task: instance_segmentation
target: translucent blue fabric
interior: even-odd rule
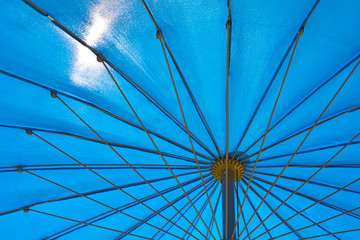
[[[235,186],[237,227],[235,239],[359,239],[360,207],[359,159],[360,151],[360,71],[358,67],[360,52],[360,2],[355,0],[341,1],[251,0],[231,1],[231,34],[227,35],[228,1],[163,1],[47,0],[20,1],[2,0],[0,4],[0,178],[1,189],[0,208],[0,239],[222,239],[223,211],[221,184],[211,173],[211,165],[228,154],[232,158],[246,152],[245,175]],[[229,91],[227,95],[226,69],[229,69]]]

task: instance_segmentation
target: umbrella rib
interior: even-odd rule
[[[30,207],[42,204],[44,204],[59,201],[70,199],[74,198],[81,197],[80,195],[71,195],[73,196],[64,197],[56,199],[44,201],[33,204],[27,205]],[[89,195],[104,192],[115,190],[116,188],[112,187],[114,188],[109,188],[83,193],[85,195]],[[0,213],[0,216],[15,212],[23,210],[23,207],[19,208],[18,208],[10,210],[3,212]],[[125,188],[131,186],[129,187],[133,186],[131,184],[126,184],[128,185],[117,186],[121,188],[121,187]],[[186,175],[198,173],[199,172],[194,172],[192,173],[187,173]],[[172,177],[168,177],[167,179],[164,178],[163,180],[172,179]],[[136,184],[144,184],[147,182],[140,182]],[[152,181],[156,181],[154,180],[149,180]]]
[[[230,66],[230,62],[231,42],[231,29],[232,25],[231,12],[231,0],[228,0],[228,12],[227,21],[225,26],[227,31],[227,37],[226,66],[226,161],[228,160],[229,156],[229,86]],[[226,165],[227,167],[227,162]],[[227,169],[226,172],[227,174]]]
[[[68,29],[55,19],[50,16],[29,0],[22,0],[27,4],[38,11],[44,13],[43,15],[50,19],[52,23],[53,23],[68,35],[73,38],[96,55],[98,58],[100,60],[107,63],[127,81],[138,91],[143,95],[155,106],[177,125],[185,132],[185,128],[182,124],[153,98],[144,90],[137,84],[132,80],[122,71],[117,67],[109,60],[101,54],[79,37]],[[208,149],[195,135],[191,133],[192,138],[200,145],[210,154],[216,158],[218,157]]]
[[[185,132],[186,132],[186,130],[179,120],[178,120],[167,111],[149,95],[137,85],[135,84],[137,83],[132,82],[136,87],[137,88],[141,89],[149,98],[152,101],[156,103],[156,106],[158,106],[162,109],[159,109],[166,114],[165,115],[169,117],[172,120]],[[206,147],[206,145],[201,142],[191,131],[190,133],[191,137],[206,151],[215,158],[217,158],[217,157],[210,149]],[[104,58],[103,63],[108,63],[115,71],[120,72],[120,75],[122,75],[120,70],[109,61],[110,60],[105,59]]]
[[[292,194],[283,201],[282,202],[275,210],[274,212],[267,216],[264,220],[265,221],[277,210],[287,201],[297,192],[313,178],[328,164],[337,156],[353,141],[360,136],[360,132],[357,134],[344,146],[332,157],[320,168],[298,187]],[[286,168],[286,165],[283,169],[283,171],[277,177],[274,183],[274,185],[277,181],[282,175],[282,174]],[[272,191],[271,190],[271,188],[270,188],[268,192]],[[253,230],[254,231],[256,228]],[[339,187],[338,189],[340,189]]]
[[[80,169],[83,170],[84,168],[76,164],[54,164],[52,165],[23,165],[20,167],[25,168],[31,170],[35,170],[39,171],[44,170],[76,170]],[[91,169],[126,169],[127,165],[125,164],[83,164],[89,167]],[[136,169],[148,169],[167,170],[166,166],[165,165],[149,164],[132,164],[132,166]],[[196,166],[178,165],[169,165],[172,169],[183,170],[193,170],[198,168]],[[18,171],[19,166],[11,166],[7,167],[0,167],[0,172],[14,172]],[[205,166],[201,166],[201,168],[209,169],[210,167]]]
[[[185,239],[186,235],[188,240],[190,238],[190,236],[191,235],[187,236],[188,234],[193,232],[193,230],[192,226],[189,226],[188,230],[187,231],[189,232],[185,233],[185,234],[182,239]],[[209,201],[206,201],[204,205],[202,206],[200,210],[200,214],[203,214],[207,205],[208,205]],[[199,217],[197,216],[196,216],[192,223],[195,227],[199,221]],[[219,184],[219,182],[217,182],[216,186],[210,194],[210,198],[212,197],[214,192],[215,192],[216,188]],[[209,228],[211,231],[210,227],[211,227],[209,223]],[[209,189],[210,191],[210,186]]]
[[[241,145],[256,115],[262,104],[262,103],[271,87],[273,82],[275,79],[282,66],[291,50],[297,38],[297,33],[296,35],[288,48],[277,69],[266,89],[252,116],[249,123],[248,123],[244,133],[241,138],[237,146],[232,158],[235,158],[235,156]],[[243,154],[242,153],[240,157],[242,157]]]
[[[303,238],[299,233],[295,232],[295,230],[290,224],[286,222],[285,224],[290,230],[290,231],[294,232],[299,239],[303,239]],[[262,199],[262,198],[258,192],[252,187],[250,185],[250,188],[255,195],[260,199]],[[270,234],[270,232],[265,226],[265,222],[258,217],[261,223],[264,227],[266,232],[269,234]],[[267,201],[264,201],[264,202],[271,211],[274,212],[274,210]],[[275,211],[275,215],[281,220],[279,221],[284,221],[280,214]],[[255,209],[252,204],[252,207],[255,212]],[[270,239],[274,239],[271,235],[270,238]],[[247,236],[250,236],[249,232],[248,234],[247,232]]]
[[[225,169],[225,185],[226,183],[225,198],[226,203],[225,206],[225,234],[224,238],[228,238],[228,225],[228,171],[229,149],[229,85],[230,67],[230,63],[231,41],[231,27],[232,23],[231,14],[231,0],[227,1],[228,10],[227,21],[225,26],[227,33],[227,41],[226,46],[227,44],[226,57],[226,135],[225,164],[226,168]],[[236,231],[236,227],[237,223],[235,225],[234,232]],[[223,206],[223,210],[224,212],[224,208]]]
[[[34,127],[20,126],[12,125],[0,124],[0,127],[19,129],[26,130],[49,133],[72,137],[88,141],[104,144],[106,145],[103,141],[96,139],[91,138],[73,134],[62,132],[52,130],[44,129],[32,128]],[[107,142],[108,144],[112,146],[126,148],[141,151],[150,153],[154,154],[158,154],[158,152],[154,150],[143,148],[112,142]],[[163,155],[166,156],[179,159],[190,162],[196,162],[191,158],[190,158],[173,154],[169,153],[162,152]],[[206,155],[199,154],[199,156],[201,156],[209,160],[213,161],[214,160],[205,156]],[[212,164],[209,162],[200,160],[198,161],[204,164]]]
[[[73,195],[69,196],[56,199],[40,202],[33,204],[27,205],[30,207],[48,203],[72,199],[77,198],[82,196],[80,195]],[[113,187],[109,188],[107,188],[88,192],[84,193],[81,194],[85,195],[90,195],[107,192],[117,190],[117,188]],[[120,188],[127,188],[142,185],[147,183],[143,181],[141,182],[134,183],[118,186]],[[169,180],[173,178],[172,176],[170,177],[161,178],[150,180],[148,181],[150,182],[156,182]],[[173,190],[171,189],[175,187],[172,187],[165,190],[161,191],[163,193],[167,193],[167,191],[171,191]],[[184,176],[198,173],[196,172],[191,172],[193,173],[182,174],[178,176]],[[152,197],[157,196],[157,194],[153,194],[148,196],[148,197]],[[147,197],[140,199],[140,201],[146,201]],[[183,184],[186,185],[192,182],[188,181]],[[140,203],[135,201],[136,205]],[[200,178],[199,178],[195,180],[200,180]],[[208,176],[210,175],[205,175]]]
[[[296,178],[298,177],[281,176],[282,179],[290,180],[304,183],[305,182],[307,181],[310,184],[325,187],[336,189],[340,189],[340,187],[335,186],[328,184],[322,183],[315,181],[309,181],[308,179]],[[255,170],[255,174],[263,175],[267,176],[276,177],[278,176],[275,174],[266,173],[260,172],[256,172]],[[345,189],[342,191],[345,191],[353,193],[360,194],[360,191],[353,190],[349,189]],[[324,165],[319,168],[323,167],[327,167]]]
[[[350,113],[355,111],[360,110],[360,106],[356,106],[347,110],[339,112],[328,118],[316,124],[315,127],[319,126],[330,121],[335,119],[345,114]],[[293,138],[311,129],[311,126],[310,126],[292,135],[273,144],[263,149],[263,151],[269,150],[270,149],[276,146]],[[249,159],[257,154],[258,153],[255,153],[242,160],[243,162]],[[247,150],[251,149],[258,141],[255,142],[255,143],[250,146]],[[243,163],[246,165],[251,164],[249,163]],[[257,139],[260,140],[261,138]]]
[[[162,139],[167,141],[168,142],[172,143],[180,148],[192,153],[193,151],[189,148],[164,137],[161,136],[149,130],[147,130],[149,133]],[[107,142],[111,145],[123,147],[130,148],[137,150],[149,152],[156,154],[158,154],[157,151],[152,150],[128,145],[110,142]],[[63,135],[70,136],[90,141],[96,142],[103,143],[102,141],[90,138],[68,133],[57,133]],[[163,155],[172,156],[173,156],[179,159],[183,159],[190,160],[190,158],[186,158],[182,156],[178,156],[173,154],[167,153],[162,153]],[[213,161],[214,160],[210,158],[203,154],[196,152],[196,154],[202,157],[211,161]],[[144,131],[146,131],[139,126],[136,127],[139,128]],[[210,164],[207,162],[201,161],[203,163]]]
[[[162,236],[163,238],[165,234],[163,233],[158,239],[158,240],[162,238]],[[190,237],[194,229],[193,227],[192,230],[189,234],[189,238]],[[191,206],[190,206],[184,211],[187,212],[190,208],[191,210]],[[172,224],[168,229],[167,231],[169,231],[173,226]],[[201,197],[205,195],[205,191],[204,193],[202,189],[203,194],[202,192],[202,195],[199,197]],[[180,216],[175,222],[178,222],[181,218]],[[154,240],[155,235],[153,238]]]
[[[57,97],[56,93],[54,97],[61,101],[64,105],[67,108],[82,122],[96,135],[122,160],[141,178],[148,183],[149,186],[156,192],[168,203],[178,212],[178,210],[175,206],[171,204],[169,200],[162,195],[161,195],[159,191],[140,174],[137,170],[133,168],[129,162],[124,158],[110,145],[87,123],[68,105],[58,96]],[[182,189],[185,194],[187,193],[185,191],[178,180],[176,176],[171,169],[164,158],[153,140],[150,135],[144,127],[143,124],[134,110],[131,106],[121,89],[119,88],[119,89],[136,116],[139,122],[143,127],[151,141],[166,165]],[[103,63],[106,68],[111,76],[112,76],[109,70],[106,66],[105,63]],[[190,222],[187,218],[180,213],[184,218],[185,219]],[[150,207],[151,211],[154,211]],[[114,78],[112,77],[115,82],[116,82]],[[119,87],[117,84],[118,83],[115,84]]]
[[[112,146],[126,148],[141,151],[150,153],[155,154],[159,154],[157,151],[149,149],[128,145],[112,142],[107,142],[108,144]],[[105,144],[103,141],[87,137],[65,133],[61,133],[51,132],[56,134],[73,137],[89,141],[98,143]],[[171,153],[161,152],[162,155],[171,157],[187,161],[194,162],[194,160],[190,158],[173,154]],[[199,160],[204,164],[211,164],[208,162]],[[211,158],[207,158],[204,154],[203,156],[201,153],[202,157],[206,157],[206,158],[212,160]],[[47,132],[45,131],[39,130],[35,130],[41,132]]]
[[[313,95],[327,84],[348,67],[357,60],[359,59],[360,55],[358,55],[349,62],[334,74],[328,79],[322,83],[314,90],[305,97],[295,106],[280,119],[270,128],[270,132],[273,129],[285,119],[294,111],[310,98]]]
[[[195,230],[193,228],[191,229],[189,234],[193,232]],[[208,205],[208,203],[207,201],[203,207]],[[195,224],[196,224],[200,221],[199,220],[198,218]],[[187,240],[189,240],[190,236],[191,235],[187,236]],[[209,225],[209,229],[212,230],[211,227],[210,223]],[[164,236],[164,235],[165,234],[161,235]]]
[[[295,106],[282,117],[275,123],[273,125],[269,130],[270,133],[278,124],[279,124],[285,119],[294,111],[298,108],[305,102],[313,95],[317,92],[343,71],[360,57],[360,55],[358,55],[336,72],[329,78],[325,81],[323,82],[315,89],[306,96]],[[249,147],[248,150],[252,148],[256,143],[260,141],[263,136],[260,137],[260,138],[256,140],[256,142]],[[253,114],[253,118],[250,120],[252,121],[255,116]],[[246,135],[246,133],[248,129],[246,129],[245,133]],[[239,144],[241,144],[241,140]],[[258,109],[257,107],[256,112]],[[273,82],[269,83],[272,84],[272,83]],[[269,89],[265,90],[268,91],[268,90]],[[261,101],[263,100],[262,98]]]
[[[24,209],[24,207],[19,207],[21,208],[18,208],[10,210],[5,211],[0,213],[0,216],[2,216],[13,213],[20,211]]]
[[[217,200],[216,201],[216,202],[214,210],[215,215],[217,210],[217,209],[220,198],[222,191],[221,187],[219,193]],[[212,229],[213,224],[215,220],[215,218],[213,215],[210,220],[210,229]],[[207,239],[208,239],[209,231],[207,231],[206,238]]]
[[[87,223],[80,221],[69,218],[64,217],[57,215],[52,214],[32,209],[29,209],[29,211],[30,211],[41,214],[57,218],[65,220],[79,223],[89,225],[87,226],[91,226],[115,232],[122,233],[122,231],[117,230],[101,226],[88,223]],[[132,234],[132,236],[139,238],[146,239],[151,239],[149,238],[137,235]]]
[[[140,222],[138,223],[127,230],[124,234],[123,234],[118,237],[114,239],[116,240],[121,239],[127,235],[125,233],[131,232],[138,228],[142,225],[142,222]],[[186,197],[185,194],[182,194],[182,195],[178,197],[174,200],[171,202],[174,204],[182,199]],[[190,194],[201,187],[201,184],[198,184],[198,185],[188,191],[188,194]],[[170,207],[170,204],[167,204],[158,210],[158,212],[161,212],[165,210]],[[149,220],[156,216],[154,213],[143,219],[144,222]],[[212,178],[213,177],[209,177],[207,180],[208,183]],[[185,206],[179,210],[181,212],[185,207]],[[202,190],[197,196],[193,198],[193,200],[202,192]],[[214,181],[213,181],[209,184],[211,185]],[[200,180],[200,178],[196,179],[199,180]],[[164,229],[164,227],[160,228],[163,229]],[[155,237],[151,238],[154,239],[154,238]],[[157,231],[160,232],[162,231]],[[171,218],[170,220],[172,220]],[[168,221],[167,223],[169,223]]]
[[[238,191],[234,186],[234,190],[236,195],[237,204],[238,206],[241,205],[240,200],[238,195]],[[246,224],[245,217],[244,218],[244,213],[242,212],[241,214],[244,225]],[[246,228],[246,232],[249,233],[248,230],[248,228]],[[250,236],[248,236],[248,239],[251,240]],[[247,200],[249,201],[248,197]],[[271,240],[271,235],[270,238]]]
[[[330,164],[325,167],[327,168],[360,168],[360,164]],[[319,168],[323,166],[323,165],[318,164],[320,165],[290,165],[287,167],[291,167],[308,168]],[[285,166],[280,165],[278,166],[259,166],[256,168],[282,168]]]
[[[205,193],[204,189],[200,189],[202,190],[194,196],[192,200],[195,202],[200,199]],[[190,203],[191,202],[187,202],[180,210],[181,211],[183,211]],[[152,238],[152,239],[156,239],[154,238],[162,231],[158,231]],[[191,208],[192,208],[191,204],[184,212],[184,214]],[[164,229],[169,223],[168,221],[161,229]],[[177,213],[169,220],[173,220],[178,214]],[[202,186],[202,183],[201,183],[197,186],[200,187]],[[177,221],[182,217],[178,217],[180,218],[176,220],[175,223],[179,222]],[[214,181],[213,181],[208,185],[212,185]],[[209,181],[213,178],[211,178],[207,181]],[[173,225],[167,230],[168,231]],[[200,180],[200,177],[197,179]],[[201,195],[200,197],[198,196]],[[161,238],[160,236],[159,239]],[[195,200],[196,198],[197,200]]]
[[[221,151],[213,134],[200,108],[190,88],[190,87],[185,79],[185,78],[173,54],[164,37],[163,35],[163,39],[165,46],[169,53],[171,58],[175,65],[181,77],[190,96],[201,119],[213,143],[216,148],[217,152],[220,157],[222,157],[222,155]]]
[[[305,211],[314,206],[318,204],[320,204],[339,211],[342,212],[359,220],[360,216],[355,213],[348,212],[348,211],[336,206],[334,206],[323,201],[346,188],[359,181],[360,179],[357,179],[344,187],[338,190],[330,195],[325,197],[325,198],[319,200],[303,194],[297,192],[296,194],[300,196],[304,197],[310,200],[314,201],[314,203],[306,208],[298,212],[294,215],[283,222],[276,225],[270,229],[268,230],[270,231],[284,223],[301,214]],[[294,192],[293,191],[282,186],[278,185],[275,186],[290,192]],[[259,180],[270,185],[272,184],[272,183],[262,179],[258,178],[257,179]],[[257,238],[261,236],[266,233],[260,234],[262,235],[257,236]]]
[[[167,65],[168,69],[171,79],[174,89],[178,103],[181,113],[187,132],[190,144],[193,151],[193,153],[202,181],[205,190],[206,196],[209,202],[210,210],[211,208],[212,215],[214,215],[214,213],[212,205],[210,201],[210,197],[206,188],[203,178],[202,173],[199,166],[199,162],[195,153],[195,149],[191,138],[190,133],[186,119],[181,102],[173,76],[169,63],[164,46],[163,42],[163,38],[162,34],[158,37],[159,39]],[[220,238],[222,237],[221,236],[219,228],[216,219],[215,220],[215,224]],[[201,221],[206,225],[203,219],[200,214],[199,214]],[[211,235],[215,238],[211,232]]]
[[[93,142],[94,142],[105,144],[100,140],[73,134],[61,132],[52,131],[40,130],[35,130],[37,131],[44,132],[48,132],[61,135],[73,137]],[[115,146],[132,149],[151,153],[156,154],[158,154],[158,152],[153,150],[134,146],[123,144],[112,142],[108,142],[110,145]],[[185,157],[176,155],[175,154],[167,153],[162,152],[163,155],[185,160],[188,161],[194,161],[190,158]],[[213,161],[214,160],[200,153],[196,152],[196,154],[211,161]],[[179,144],[181,148],[187,151],[192,153],[191,149],[188,148]],[[201,161],[201,162],[206,164],[210,164],[209,162]],[[156,134],[152,134],[155,135],[156,137]]]
[[[117,213],[117,212],[111,210],[91,218],[85,221],[86,222],[90,221],[95,222],[103,219]],[[61,236],[65,235],[80,228],[84,227],[87,225],[78,227],[81,223],[73,226],[56,233],[44,239],[48,239],[60,234],[63,233]],[[129,208],[133,207],[139,204],[138,202],[134,201],[132,202],[124,205],[117,208],[119,210],[125,210]],[[144,197],[140,199],[139,200],[143,202],[154,199],[155,198],[160,196],[158,194],[154,193],[154,194]],[[172,187],[171,187],[161,191],[163,193],[167,193],[175,190],[179,188],[177,185]],[[187,185],[199,180],[201,179],[199,178],[195,178],[197,179],[190,180],[184,183],[184,185]],[[33,205],[29,205],[29,207],[34,206],[39,204],[35,204]],[[80,197],[79,195],[75,195],[75,197]],[[87,193],[83,194],[86,195],[90,195]],[[75,228],[79,227],[76,229],[72,229]],[[108,216],[103,216],[106,215]]]
[[[175,58],[162,33],[163,33],[161,29],[157,23],[153,15],[145,1],[146,0],[142,0],[142,2],[147,12],[152,20],[157,31],[161,33],[164,44],[169,53],[172,60],[181,78],[190,97],[204,126],[208,133],[219,155],[222,157],[222,154],[216,141],[208,124],[190,88]]]
[[[291,162],[298,152],[315,127],[331,104],[348,81],[360,63],[360,61],[358,61],[358,62],[351,72],[342,84],[330,101],[320,115],[314,124],[308,132],[300,144],[297,148],[295,152],[290,159],[286,165],[277,177],[276,179],[259,205],[257,209],[259,208],[266,198],[273,187],[280,178],[285,171],[287,167]],[[329,163],[334,158],[353,141],[360,135],[360,133],[359,133],[346,145],[326,163]],[[322,168],[316,172],[312,177],[316,175]],[[252,231],[252,232],[256,230],[256,228]],[[255,168],[255,166],[253,170],[254,172]],[[272,215],[271,213],[268,217]],[[308,181],[311,179],[310,177]],[[290,195],[293,196],[293,195],[294,194]],[[266,221],[267,217],[265,220]]]
[[[316,238],[328,236],[332,236],[336,234],[340,234],[353,232],[360,231],[360,229],[355,229],[351,230],[341,231],[339,232],[331,233],[320,235],[309,237],[305,238],[304,240]]]
[[[253,182],[255,186],[256,186],[265,192],[267,192],[267,191],[264,187],[260,185],[256,182]],[[298,211],[290,205],[287,203],[285,203],[285,207],[286,206],[295,212],[297,213],[300,211]],[[302,213],[300,213],[300,216],[304,217],[304,218],[313,223],[315,223],[314,221]],[[282,201],[279,197],[274,194],[270,192],[270,195],[276,199],[281,202]],[[318,225],[318,227],[327,232],[330,233],[328,230],[320,225]],[[340,240],[337,236],[333,236],[337,239]],[[267,232],[270,233],[270,232],[271,231]],[[266,231],[268,231],[267,229]],[[271,238],[272,240],[272,237]]]
[[[326,202],[321,201],[320,204],[329,208],[336,210],[340,212],[345,212],[346,210],[339,207]],[[312,201],[316,202],[320,201],[320,200],[302,193],[298,192],[296,192],[296,195],[298,195]],[[280,185],[276,184],[275,186],[286,191],[290,192],[291,193],[295,191]],[[264,183],[271,185],[272,183],[261,178],[255,177],[254,175],[254,178]],[[356,214],[357,213],[353,213],[348,215],[350,216],[357,219],[358,220],[360,219],[360,215]],[[341,190],[343,190],[342,188]]]
[[[347,143],[343,143],[339,144],[332,145],[316,148],[315,148],[298,152],[297,155],[302,154],[304,154],[319,151],[334,148],[340,147],[346,144]],[[285,157],[294,155],[292,154],[294,153],[290,153],[288,154],[284,154],[276,156],[261,159],[257,162],[263,162],[271,160]],[[282,167],[278,165],[279,166],[257,166],[257,168],[276,167]],[[292,166],[301,166],[305,167],[308,166],[319,166],[317,165],[289,165],[289,167]],[[350,144],[351,145],[359,144],[360,142],[360,141],[355,141]],[[246,166],[248,166],[253,163],[252,162],[248,162],[243,164]]]
[[[147,135],[149,139],[152,143],[158,152],[164,163],[168,166],[168,164],[167,162],[161,153],[159,149],[154,141],[151,136],[145,128],[144,125],[133,107],[132,106],[122,90],[106,65],[105,62],[102,62],[103,66],[105,67],[111,78],[121,94],[124,99],[127,103],[129,107],[130,107],[136,118],[138,120],[140,124],[143,128]],[[174,174],[170,167],[168,167],[169,170],[174,177],[174,178],[180,186],[183,192],[186,194],[186,192],[177,178]],[[195,207],[190,200],[189,196],[187,196],[188,199],[191,203],[198,215],[199,213]],[[169,202],[168,201],[167,199],[163,197],[165,201]],[[178,210],[173,206],[173,207],[178,213]],[[149,185],[155,190],[155,191],[157,190],[151,186],[153,185]],[[189,223],[191,222],[189,220],[185,218]],[[201,232],[200,234],[204,237],[205,237]],[[180,215],[184,216],[180,213]],[[207,227],[205,223],[204,223],[206,227]],[[200,218],[202,219],[201,215]]]
[[[56,89],[51,88],[37,83],[27,79],[18,76],[7,72],[0,69],[0,73],[2,74],[10,77],[30,84],[37,87],[48,90],[51,92],[55,92],[60,95],[64,96],[75,101],[90,107],[102,112],[107,115],[138,129],[143,130],[140,126],[116,115],[91,103],[68,94]],[[189,152],[193,152],[192,151],[191,149],[176,142],[157,133],[151,130],[147,129],[149,133],[164,140],[185,150]],[[213,159],[208,157],[203,154],[196,152],[198,155],[211,161],[213,161]],[[55,132],[57,131],[53,131],[51,132]]]
[[[153,131],[147,129],[147,131],[151,134],[164,140],[176,146],[189,152],[192,152],[191,149],[172,140]],[[137,128],[144,131],[142,127],[131,122],[121,118],[115,115],[113,117],[117,119],[126,123],[129,122],[128,124]],[[212,161],[214,160],[206,156],[205,155],[198,152],[196,152],[196,154],[205,158]],[[201,144],[197,141],[199,144],[204,150],[208,151],[207,149],[203,147],[203,144]],[[103,110],[98,109],[101,111]],[[109,113],[108,115],[110,115]]]
[[[100,178],[111,185],[119,190],[126,195],[138,202],[145,207],[154,212],[157,212],[151,208],[140,201],[128,193],[117,186],[113,183],[102,176],[96,172],[90,169],[85,165],[74,158],[57,147],[51,143],[46,140],[35,133],[29,133],[34,135],[37,137],[41,140],[43,141],[54,148],[82,166]],[[146,179],[142,178],[148,185],[151,185]],[[158,215],[165,219],[167,220],[169,220],[160,214]],[[181,229],[184,231],[186,231],[185,230],[179,227]],[[160,196],[162,196],[161,193]],[[137,172],[136,169],[135,171]],[[185,216],[184,218],[186,219]]]
[[[203,214],[205,210],[207,205],[208,205],[211,200],[212,197],[220,182],[218,181],[215,186],[211,193],[210,194],[210,199],[207,201],[205,201],[205,204],[201,207],[200,212],[201,216]],[[195,227],[199,221],[199,218],[197,214],[194,219],[192,223]],[[187,233],[185,233],[185,234],[182,238],[182,239],[186,239],[185,238],[189,233],[191,229],[191,233],[192,232],[191,228],[193,227],[191,226],[189,226],[188,230],[187,228]],[[208,190],[210,190],[212,186],[207,186]],[[213,182],[214,182],[217,180],[214,178]],[[190,236],[189,234],[188,239]],[[210,224],[209,225],[210,227]]]
[[[260,101],[248,125],[235,151],[233,157],[235,157],[235,155],[239,148],[244,138],[258,111],[261,106],[264,99],[270,89],[270,88],[278,73],[281,69],[283,64],[285,61],[293,45],[297,43],[299,35],[299,32],[297,32],[294,38],[286,52],[280,63],[271,80]],[[310,12],[305,18],[304,23],[303,21],[301,25],[303,29],[307,23],[311,16],[314,11],[318,5],[320,1],[321,0],[317,0]],[[246,152],[252,147],[250,147],[239,156],[237,160],[238,160],[243,156],[247,153]],[[260,141],[261,138],[265,136],[264,134],[257,142]],[[269,131],[270,132],[272,128],[270,128]]]
[[[102,112],[107,115],[138,129],[143,130],[140,126],[120,117],[91,103],[81,99],[75,97],[58,90],[51,88],[45,86],[34,82],[32,81],[18,76],[7,72],[0,69],[0,73],[2,74],[13,78],[30,84],[38,87],[44,89],[48,90],[52,92],[55,92],[60,95],[64,96],[73,100],[80,103],[95,109]],[[157,133],[151,130],[148,130],[148,132],[155,136],[160,138],[172,144],[189,152],[193,151],[189,148],[176,142]],[[196,152],[198,155],[211,161],[213,161],[213,159],[208,157],[203,154]],[[50,131],[53,132],[58,133],[55,131]],[[73,135],[76,136],[78,135]]]
[[[246,198],[248,201],[250,205],[254,212],[255,212],[255,208],[250,198],[248,197],[250,196],[246,196]],[[253,191],[261,200],[261,198],[255,190],[250,186],[250,190]],[[256,214],[258,218],[260,221],[261,223],[262,219],[257,211]],[[245,194],[245,190],[241,184],[240,187],[240,188],[243,193],[244,194]],[[268,230],[268,229],[265,224],[264,222],[263,225],[263,226],[266,231]],[[245,185],[246,187],[247,185],[247,184],[242,178],[241,180]],[[272,236],[270,232],[268,232],[268,234],[270,238],[271,240],[272,238]],[[250,237],[247,226],[246,228],[247,233],[249,238]],[[246,223],[244,220],[244,225],[246,225]]]
[[[137,218],[125,213],[118,210],[108,205],[89,197],[73,190],[57,183],[50,180],[46,178],[40,176],[34,173],[33,173],[26,170],[23,171],[33,176],[41,179],[52,184],[62,188],[68,191],[72,192],[85,198],[98,204],[113,210],[137,221],[141,221],[141,220]],[[143,222],[145,224],[156,229],[160,229],[159,228],[151,224]],[[34,210],[27,207],[25,207],[24,210]],[[180,239],[180,238],[170,233],[167,234],[173,235],[172,236]],[[179,228],[181,229],[180,226]],[[160,214],[159,215],[160,217]]]
[[[319,224],[329,221],[342,216],[348,213],[351,213],[360,209],[360,207],[356,207],[358,208],[355,208],[351,210],[345,212],[334,216],[326,219],[314,224],[295,230],[295,232],[301,231],[318,225]],[[289,234],[288,232],[287,234],[283,234],[272,239],[277,239],[277,238],[285,236]]]
[[[244,212],[241,213],[241,214],[244,225],[245,225],[246,222],[245,221]],[[247,235],[249,232],[247,226],[246,229]],[[251,240],[249,235],[248,238],[250,240]],[[240,204],[240,203],[239,202],[239,204]]]
[[[285,74],[278,92],[277,97],[274,104],[271,115],[270,117],[266,128],[264,137],[261,144],[259,152],[258,152],[254,167],[253,168],[246,190],[244,197],[243,202],[240,209],[240,214],[244,205],[246,195],[249,189],[255,169],[257,165],[266,138],[275,110],[279,99],[286,79],[293,59],[296,50],[298,45],[299,40],[302,34],[303,34],[304,26],[302,26],[299,31],[297,37],[291,56],[286,70]],[[252,219],[254,217],[255,213],[254,212],[245,226],[240,233],[239,237],[237,238],[238,240],[240,236]],[[240,215],[239,215],[237,219],[237,223],[239,221]],[[235,231],[234,229],[232,237],[234,237]],[[239,157],[237,160],[241,159]],[[258,207],[256,211],[255,212],[257,211],[259,207]],[[244,154],[245,153],[241,154],[244,155]]]

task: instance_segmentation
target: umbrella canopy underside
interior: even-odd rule
[[[179,1],[164,0],[72,1],[41,0],[21,1],[1,0],[0,5],[0,142],[0,180],[1,188],[0,213],[1,239],[224,239],[222,215],[226,208],[221,200],[221,182],[213,176],[212,167],[216,161],[239,161],[244,167],[244,175],[234,184],[236,229],[226,237],[232,239],[360,239],[360,184],[359,180],[360,130],[360,72],[358,68],[360,49],[360,2],[355,0],[307,0]]]

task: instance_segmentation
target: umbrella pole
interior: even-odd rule
[[[232,240],[231,237],[235,228],[235,215],[234,186],[235,172],[232,168],[228,168],[228,173],[226,174],[226,169],[224,169],[221,173],[222,193],[222,205],[223,228],[223,240]],[[227,214],[226,211],[226,205],[227,207]],[[227,180],[226,182],[226,177],[227,175]]]
[[[235,159],[227,159],[224,157],[214,162],[211,168],[212,173],[215,178],[221,182],[222,186],[222,206],[223,234],[222,240],[232,240],[238,236],[233,236],[236,224],[235,219],[235,183],[243,177],[245,172],[245,168],[242,162]]]

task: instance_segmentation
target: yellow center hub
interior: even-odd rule
[[[244,176],[245,172],[245,168],[243,164],[239,161],[235,159],[228,159],[227,163],[228,167],[228,173],[230,172],[232,173],[227,175],[234,177],[234,181],[238,181],[239,180]],[[214,163],[211,168],[212,173],[215,178],[220,181],[223,177],[226,170],[226,162],[225,158],[221,158]]]

